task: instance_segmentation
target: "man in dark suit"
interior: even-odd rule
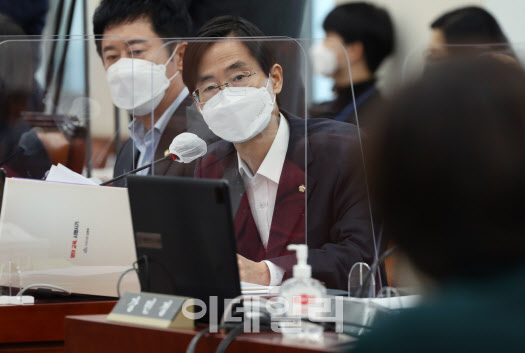
[[[183,78],[210,129],[223,140],[209,146],[209,153],[197,162],[196,177],[224,178],[229,181],[233,209],[240,275],[242,281],[267,285],[277,285],[291,276],[296,256],[287,250],[287,244],[307,243],[309,247],[308,261],[312,266],[313,277],[323,281],[327,287],[343,289],[347,287],[348,274],[353,264],[362,261],[370,263],[374,255],[374,250],[367,196],[362,172],[358,134],[355,126],[322,119],[307,122],[279,109],[276,97],[283,88],[283,69],[275,61],[268,43],[261,41],[231,41],[200,42],[188,44],[184,59],[186,63]],[[199,33],[199,37],[259,37],[264,36],[257,27],[242,18],[223,16],[208,22]]]
[[[216,141],[217,137],[213,134],[205,124],[200,114],[196,109],[190,96],[186,97],[174,112],[160,139],[153,158],[154,161],[161,159],[171,143],[174,137],[184,132],[191,132],[196,134],[201,138],[208,143]],[[139,166],[139,152],[134,144],[133,138],[129,138],[122,147],[117,157],[114,168],[114,177],[119,176]],[[195,162],[187,163],[174,163],[168,160],[155,164],[150,174],[168,176],[193,176],[195,169]],[[126,186],[124,178],[113,183],[113,186],[122,187]]]
[[[102,36],[102,40],[96,40],[97,49],[102,59],[108,75],[108,82],[114,103],[121,109],[125,109],[134,116],[129,128],[132,136],[123,146],[118,155],[114,170],[114,177],[136,168],[148,164],[163,157],[174,137],[183,132],[193,132],[208,142],[213,141],[214,137],[203,122],[201,117],[195,109],[191,110],[192,100],[179,74],[182,70],[182,60],[187,43],[170,39],[185,37],[191,34],[191,20],[184,6],[178,2],[170,0],[161,0],[153,2],[118,0],[103,0],[96,9],[93,20],[95,35]],[[143,174],[193,176],[195,163],[185,164],[165,161],[141,172]],[[125,186],[125,178],[112,184],[116,186]]]

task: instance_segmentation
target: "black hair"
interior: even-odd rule
[[[264,39],[264,35],[260,29],[250,22],[240,17],[227,15],[214,18],[203,25],[197,35],[199,37],[213,38],[242,37],[260,38],[263,40],[249,40],[241,42],[248,48],[250,53],[257,62],[265,74],[268,75],[272,67],[276,62],[274,54],[268,43]],[[203,41],[201,42],[189,42],[185,50],[184,59],[183,81],[190,91],[195,90],[198,67],[203,54],[216,42],[212,41]]]
[[[140,18],[146,17],[151,20],[153,31],[161,38],[178,38],[192,36],[192,22],[187,10],[183,2],[176,0],[102,0],[96,9],[93,18],[94,35],[98,37],[103,35],[105,31],[112,26],[124,23],[132,22]],[[96,40],[97,52],[101,55],[101,45],[100,40]]]
[[[446,62],[432,68],[419,80],[398,94],[386,111],[383,124],[374,136],[369,161],[372,188],[378,213],[384,221],[385,230],[421,271],[438,280],[445,280],[455,277],[471,277],[489,275],[497,271],[525,264],[525,182],[525,77],[525,72],[517,65],[510,65],[496,58],[487,56]]]
[[[508,43],[508,39],[503,32],[497,21],[489,12],[482,8],[474,6],[470,6],[451,11],[444,14],[435,20],[431,25],[431,29],[438,29],[442,31],[444,35],[447,44],[481,44]]]
[[[334,32],[340,35],[346,44],[357,42],[361,42],[363,44],[366,63],[370,71],[375,72],[385,58],[393,52],[394,48],[394,31],[391,19],[387,11],[366,2],[359,2],[341,5],[332,10],[325,19],[323,23],[323,27],[326,32]]]
[[[2,13],[0,13],[0,36],[22,35],[26,34],[21,26],[15,22],[12,18]]]

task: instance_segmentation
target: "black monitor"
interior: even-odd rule
[[[222,314],[225,299],[231,299],[240,295],[241,291],[236,252],[232,214],[227,182],[223,180],[196,179],[179,177],[149,176],[128,176],[127,181],[139,271],[139,278],[142,291],[148,292],[186,296],[203,300],[209,308],[209,296],[216,296],[218,300],[218,315],[219,321]]]

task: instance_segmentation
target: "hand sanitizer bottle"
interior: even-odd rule
[[[280,291],[280,296],[284,299],[287,304],[286,316],[297,319],[292,322],[288,322],[281,327],[283,335],[288,338],[292,338],[314,340],[320,340],[323,334],[324,328],[318,324],[301,321],[301,319],[315,319],[316,314],[318,318],[323,308],[323,304],[322,300],[326,297],[326,290],[322,283],[315,279],[311,278],[311,266],[307,264],[308,248],[306,244],[294,244],[288,245],[287,250],[296,250],[297,264],[293,268],[293,277],[283,282]]]

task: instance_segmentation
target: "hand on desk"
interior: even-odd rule
[[[248,259],[238,254],[237,255],[238,263],[240,278],[241,281],[250,283],[264,285],[268,286],[270,283],[270,272],[266,263],[262,262],[255,262]]]

